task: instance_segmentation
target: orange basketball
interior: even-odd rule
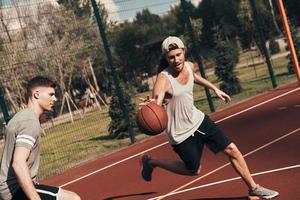
[[[136,121],[140,131],[148,135],[156,135],[162,132],[166,129],[168,120],[168,117],[166,112],[163,107],[160,106],[153,102],[151,102],[146,105],[142,106],[139,110],[136,116]]]

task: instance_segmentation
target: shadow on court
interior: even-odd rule
[[[116,199],[128,197],[135,196],[150,195],[157,193],[155,192],[147,192],[143,193],[139,193],[133,194],[122,195],[110,197],[103,199],[106,200],[115,200]]]
[[[192,200],[248,200],[248,196],[245,196],[241,197],[225,197],[227,198],[221,197],[207,198],[203,198],[189,199]]]
[[[96,141],[111,140],[115,138],[111,135],[104,135],[102,136],[98,136],[90,139],[90,141]]]

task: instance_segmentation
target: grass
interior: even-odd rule
[[[74,121],[74,123],[67,123],[55,126],[45,130],[46,135],[43,139],[41,158],[41,167],[39,171],[41,179],[50,175],[59,173],[75,165],[77,165],[83,162],[111,152],[131,144],[129,139],[116,140],[112,139],[107,130],[110,120],[107,110],[101,112],[98,110],[85,115],[82,119],[80,118]],[[145,135],[138,135],[137,138],[138,141],[146,137]]]
[[[212,94],[214,101],[214,103],[216,110],[219,110],[226,107],[236,103],[242,100],[258,94],[269,90],[273,89],[272,86],[271,81],[266,64],[260,64],[249,67],[236,68],[235,71],[240,80],[241,85],[243,89],[241,93],[231,96],[232,100],[230,103],[226,104]],[[282,85],[287,83],[291,81],[296,79],[294,74],[290,75],[287,72],[287,65],[288,61],[284,56],[273,61],[273,67],[275,78],[277,82],[277,85]],[[195,101],[195,105],[204,112],[209,113],[210,111],[207,102],[203,87],[195,87],[194,94]],[[207,79],[214,83],[214,84],[219,85],[217,78],[214,74],[207,76]]]
[[[108,127],[110,120],[107,107],[103,111],[98,110],[85,114],[84,118],[77,117],[74,123],[68,122],[45,129],[45,135],[42,139],[42,145],[41,162],[39,174],[42,179],[52,175],[60,173],[72,167],[123,148],[129,146],[131,143],[129,138],[125,139],[112,139],[108,133]],[[236,95],[232,96],[232,102],[228,104],[222,102],[213,95],[215,108],[219,110],[225,107],[262,92],[273,89],[268,73],[266,64],[260,64],[253,67],[242,67],[235,70],[241,82],[243,91]],[[274,63],[274,72],[279,86],[295,79],[295,75],[288,75],[286,66],[288,61],[286,58],[278,58]],[[194,91],[195,105],[203,111],[209,113],[209,109],[203,87],[196,86]],[[140,98],[151,94],[151,92],[136,94],[133,100],[137,106]],[[217,85],[220,83],[212,72],[208,77],[209,80]],[[136,138],[137,142],[148,138],[148,136],[137,133]],[[249,52],[241,55],[240,61],[244,59],[249,56]]]
[[[247,51],[243,53],[240,54],[239,58],[239,62],[242,63],[251,63],[253,59],[259,58],[260,56],[257,50],[251,50]]]

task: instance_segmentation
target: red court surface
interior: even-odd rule
[[[139,199],[164,199],[219,200],[242,200],[247,199],[247,188],[230,165],[227,158],[221,153],[215,155],[205,148],[202,160],[202,171],[199,176],[183,176],[174,174],[161,169],[155,169],[151,183],[143,181],[140,175],[139,158],[141,154],[146,153],[154,157],[169,159],[179,159],[167,142],[165,135],[161,134],[152,138],[93,161],[87,163],[59,175],[48,178],[42,183],[58,186],[74,191],[80,195],[83,200],[98,200],[102,199],[111,200],[128,199],[132,200]],[[300,147],[300,87],[294,83],[284,87],[273,90],[247,100],[218,112],[210,115],[238,147],[245,157],[251,172],[256,182],[266,187],[279,191],[280,195],[274,199],[287,200],[295,200],[300,199]]]

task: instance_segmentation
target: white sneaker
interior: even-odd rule
[[[276,191],[271,190],[258,185],[257,185],[256,189],[252,190],[249,190],[249,196],[256,196],[260,197],[264,199],[270,199],[275,197],[279,195],[280,194]]]

